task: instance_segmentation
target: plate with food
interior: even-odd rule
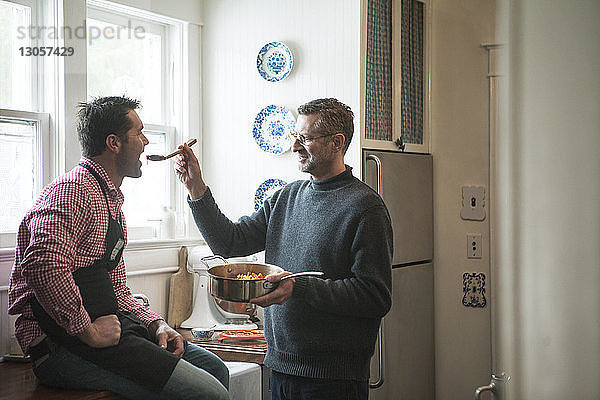
[[[227,330],[220,333],[218,340],[232,339],[243,340],[264,340],[264,330]]]
[[[287,45],[281,42],[271,42],[264,45],[259,51],[257,58],[257,69],[262,78],[270,82],[274,82],[281,81],[289,75],[293,66],[293,56],[291,51]]]

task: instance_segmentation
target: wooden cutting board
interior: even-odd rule
[[[193,273],[188,272],[187,268],[188,250],[184,245],[179,251],[179,270],[170,277],[168,310],[167,315],[167,323],[174,328],[179,328],[182,322],[186,320],[191,314],[193,307],[193,297],[194,277]]]

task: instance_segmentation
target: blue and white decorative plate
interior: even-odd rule
[[[288,76],[292,69],[293,65],[293,57],[291,51],[284,43],[278,42],[270,42],[263,46],[259,52],[257,58],[257,68],[260,75],[266,80],[270,82],[274,82],[279,81]]]
[[[281,179],[270,178],[261,183],[257,189],[255,193],[254,200],[254,208],[256,212],[262,205],[265,199],[271,196],[278,190],[283,187],[288,183]]]
[[[293,139],[289,136],[295,130],[295,119],[291,111],[282,106],[270,105],[261,110],[257,115],[255,119],[252,132],[254,140],[263,151],[275,154],[280,154],[288,150],[293,145]]]

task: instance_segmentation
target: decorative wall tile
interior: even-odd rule
[[[484,308],[487,302],[485,295],[486,290],[485,285],[485,273],[471,273],[465,272],[463,275],[463,293],[462,304],[467,307]]]

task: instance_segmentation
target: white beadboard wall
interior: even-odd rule
[[[355,168],[355,176],[359,176],[359,157],[360,25],[360,2],[356,0],[307,0],[302,2],[269,0],[259,2],[248,0],[206,0],[204,4],[204,24],[202,28],[202,90],[203,144],[202,157],[203,175],[222,210],[232,221],[253,211],[255,189],[267,178],[280,178],[290,182],[297,179],[308,179],[308,175],[298,172],[295,156],[291,150],[279,156],[261,151],[252,137],[252,127],[256,114],[264,107],[270,104],[286,106],[297,117],[296,107],[312,99],[326,97],[335,97],[350,106],[355,114],[355,135],[345,161]],[[294,65],[291,74],[280,82],[268,82],[259,75],[256,66],[257,54],[265,43],[279,41],[286,43],[293,53]]]

